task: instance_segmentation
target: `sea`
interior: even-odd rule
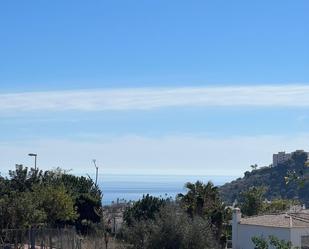
[[[99,175],[98,184],[103,193],[103,205],[111,205],[112,203],[130,201],[135,201],[143,197],[143,195],[149,194],[153,196],[165,198],[175,198],[177,194],[186,192],[184,185],[188,182],[195,182],[199,180],[205,183],[212,181],[217,186],[223,185],[224,183],[232,181],[236,176],[205,176],[183,175],[117,175],[109,174],[107,175]]]

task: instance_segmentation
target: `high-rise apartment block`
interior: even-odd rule
[[[290,153],[282,152],[278,152],[277,154],[273,154],[273,165],[274,167],[287,161],[290,159],[291,159],[292,155],[296,152],[303,152],[308,154],[308,160],[309,158],[309,153],[304,151],[305,150],[297,150],[295,151]]]

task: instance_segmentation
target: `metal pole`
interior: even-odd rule
[[[34,168],[36,171],[37,165],[37,154],[31,153],[29,153],[28,156],[34,157]]]
[[[37,168],[37,155],[33,156],[35,157],[35,171]]]
[[[95,181],[95,185],[97,185],[98,175],[98,166],[96,164],[96,159],[93,159],[93,163],[96,169],[96,176]]]
[[[95,182],[97,186],[98,174],[98,166],[96,169],[96,181]]]

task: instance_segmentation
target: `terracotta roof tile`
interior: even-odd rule
[[[261,226],[280,227],[287,227],[285,228],[294,227],[308,227],[309,229],[309,212],[305,209],[304,212],[292,213],[270,214],[258,216],[243,218],[240,220],[240,224],[255,225]]]

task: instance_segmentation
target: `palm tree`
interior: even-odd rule
[[[218,188],[214,186],[214,184],[209,181],[206,185],[199,181],[195,183],[191,183],[189,182],[184,185],[188,190],[186,194],[178,194],[178,199],[184,206],[187,211],[191,216],[196,215],[203,216],[207,215],[210,211],[218,205],[220,201],[219,199]]]
[[[218,188],[210,181],[206,184],[205,184],[200,181],[193,183],[187,182],[184,187],[188,190],[186,194],[178,194],[177,198],[180,203],[190,216],[193,217],[197,215],[204,218],[209,220],[211,224],[213,231],[218,239],[222,239],[225,233],[223,225],[228,218],[227,213],[228,211],[225,207],[219,196]]]

